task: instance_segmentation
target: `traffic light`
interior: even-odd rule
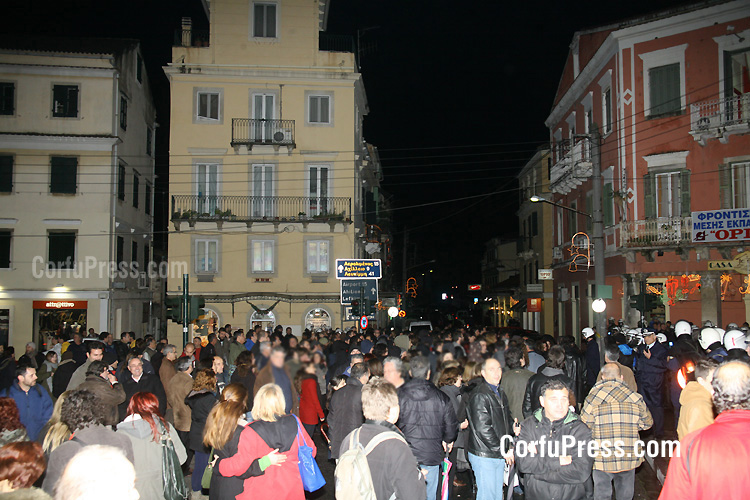
[[[643,313],[650,311],[657,307],[659,305],[659,301],[657,297],[651,294],[643,293],[634,295],[630,295],[630,300],[629,304],[631,308],[637,309]]]
[[[205,306],[205,301],[203,297],[198,295],[193,295],[189,297],[188,320],[191,323],[200,317],[205,315],[205,310],[203,309]]]
[[[364,301],[364,308],[363,315],[367,316],[371,316],[373,313],[373,305],[371,300],[367,298]]]
[[[182,315],[182,296],[167,296],[165,302],[167,319],[179,324],[182,324],[183,320]]]
[[[361,312],[360,302],[357,300],[353,300],[351,304],[352,315],[353,317],[357,317],[361,316]]]

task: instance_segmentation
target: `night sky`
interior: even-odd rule
[[[434,270],[434,293],[480,280],[480,263],[485,241],[494,236],[513,238],[517,233],[518,196],[515,175],[549,135],[543,123],[549,112],[574,32],[686,3],[675,1],[634,0],[612,3],[599,0],[502,2],[490,0],[451,2],[443,0],[331,0],[328,32],[336,34],[361,34],[361,65],[370,108],[364,127],[366,140],[379,148],[385,174],[383,186],[391,198],[394,227],[395,271],[399,276],[402,235],[408,229],[414,264],[435,259]],[[192,16],[198,28],[203,16],[199,0],[25,0],[4,5],[4,33],[11,34],[126,37],[141,39],[161,126],[157,138],[157,173],[166,174],[168,136],[168,83],[161,69],[170,59],[173,34],[183,16]],[[167,229],[166,209],[157,212],[159,232]],[[167,192],[163,182],[156,187]]]

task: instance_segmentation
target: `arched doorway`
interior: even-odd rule
[[[304,324],[306,328],[312,331],[322,328],[331,328],[332,320],[330,313],[326,310],[322,308],[312,308],[305,316]]]
[[[218,313],[212,309],[204,308],[204,314],[200,316],[191,324],[192,330],[192,337],[199,336],[205,337],[211,333],[217,333],[220,323]]]
[[[252,331],[258,324],[262,329],[268,331],[273,330],[276,324],[275,316],[272,310],[264,314],[256,311],[253,311],[250,315],[249,320],[249,324],[248,331]]]

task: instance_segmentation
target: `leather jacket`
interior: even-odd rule
[[[570,404],[574,406],[576,405],[575,393],[572,388],[573,384],[572,380],[560,369],[556,369],[549,367],[542,367],[539,372],[530,378],[527,385],[522,409],[524,418],[531,416],[537,409],[541,407],[539,400],[542,385],[548,380],[553,378],[562,381],[572,392],[570,399]]]
[[[513,436],[510,408],[507,398],[502,388],[498,387],[499,397],[486,381],[481,381],[473,391],[466,396],[466,410],[469,424],[465,447],[466,451],[480,457],[491,458],[500,458],[512,448],[512,439],[502,440],[503,436],[508,435]]]

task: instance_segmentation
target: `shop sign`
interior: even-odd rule
[[[692,212],[692,242],[708,242],[737,241],[750,240],[750,209],[729,209],[709,211]]]
[[[527,312],[541,312],[542,308],[542,299],[540,298],[530,298],[528,299],[527,300]]]
[[[57,309],[55,310],[64,309],[87,309],[87,301],[79,301],[57,300],[42,301],[33,301],[33,309]]]

